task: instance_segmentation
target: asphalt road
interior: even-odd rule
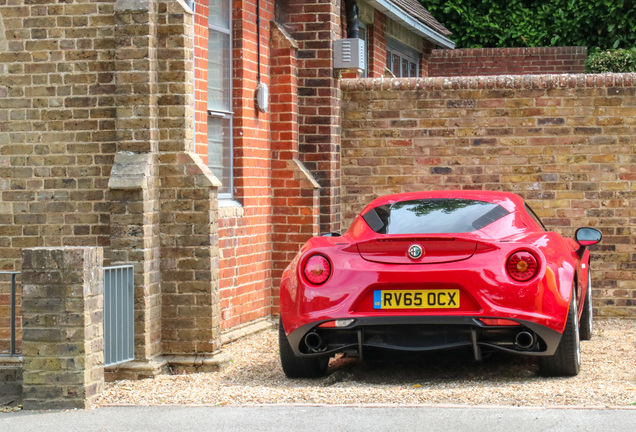
[[[289,432],[308,431],[341,431],[346,432],[369,431],[447,431],[522,432],[531,431],[570,432],[574,431],[613,432],[636,431],[636,409],[614,409],[504,408],[490,407],[486,408],[430,407],[363,407],[321,406],[261,406],[255,407],[155,406],[151,407],[109,407],[90,410],[0,413],[0,431],[7,432],[36,431],[61,432],[80,431],[84,432],[103,431],[134,432],[195,431],[258,432],[263,431]]]

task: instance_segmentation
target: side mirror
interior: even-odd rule
[[[596,229],[587,227],[577,229],[575,233],[575,239],[577,243],[582,246],[588,246],[593,245],[601,241],[602,237],[602,232]]]
[[[342,235],[338,232],[331,232],[327,233],[321,234],[321,236],[330,237],[339,237]]]
[[[588,246],[596,244],[601,241],[602,237],[602,233],[598,230],[593,228],[588,227],[584,227],[576,230],[574,238],[576,242],[581,246],[577,251],[578,255],[581,256]]]

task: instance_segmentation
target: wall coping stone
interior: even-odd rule
[[[440,58],[452,58],[472,56],[487,57],[507,57],[515,55],[532,55],[551,54],[555,53],[562,54],[587,55],[588,50],[586,46],[568,46],[564,47],[524,47],[502,48],[472,48],[448,50],[449,49],[436,49],[432,51],[432,56]]]
[[[151,0],[116,0],[114,7],[115,11],[146,11],[150,10],[150,6]]]
[[[403,78],[372,78],[342,79],[340,85],[342,91],[380,90],[405,90],[484,89],[543,89],[566,88],[583,88],[596,87],[600,88],[615,87],[636,87],[636,73],[608,73],[604,74],[559,74],[537,75],[507,75],[460,77]]]
[[[108,185],[109,189],[147,189],[148,183],[148,179],[150,176],[150,169],[152,161],[152,154],[148,153],[136,153],[122,151],[117,153],[114,160]]]
[[[208,165],[204,163],[199,155],[195,153],[189,152],[182,152],[189,160],[185,161],[181,161],[184,165],[191,165],[195,167],[195,171],[189,170],[185,171],[189,175],[201,175],[205,179],[203,183],[199,183],[198,186],[203,187],[214,187],[218,188],[222,186],[221,181],[213,174]]]
[[[287,41],[287,47],[295,49],[298,49],[298,44],[295,39],[291,36],[285,28],[278,23],[274,22],[271,28],[272,36],[273,38],[277,37],[281,40]]]
[[[190,15],[194,15],[194,12],[192,10],[184,0],[173,0],[171,1],[167,1],[167,12],[170,14],[182,13]]]
[[[315,179],[315,178],[311,173],[305,166],[298,158],[294,157],[293,160],[299,170],[295,170],[295,176],[297,180],[305,180],[309,181],[314,189],[320,189],[320,185]],[[298,179],[298,176],[303,177]]]

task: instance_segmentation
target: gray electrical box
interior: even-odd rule
[[[366,69],[365,46],[363,39],[353,38],[349,38],[347,39],[334,40],[334,69]]]

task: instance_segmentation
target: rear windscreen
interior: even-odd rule
[[[373,231],[382,234],[423,234],[446,233],[463,233],[478,230],[510,213],[499,205],[487,202],[464,199],[425,199],[405,201],[375,207],[362,216]]]

